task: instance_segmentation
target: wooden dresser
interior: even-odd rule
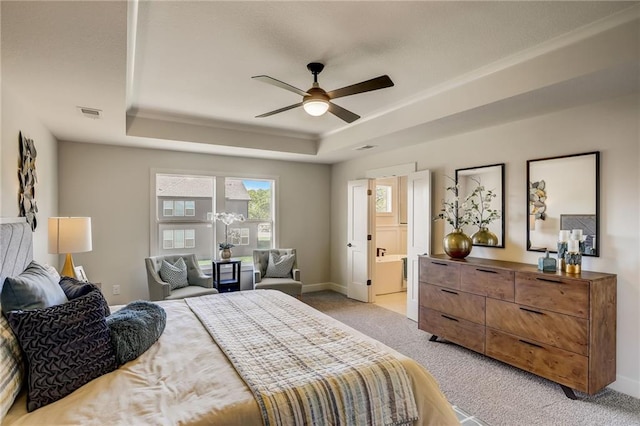
[[[420,298],[419,328],[432,334],[431,341],[442,338],[548,379],[560,384],[566,395],[575,399],[573,389],[589,394],[594,394],[616,379],[616,275],[584,271],[580,274],[572,275],[561,272],[541,272],[533,265],[476,258],[452,259],[445,255],[420,256],[419,285]]]

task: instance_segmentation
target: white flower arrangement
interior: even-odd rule
[[[233,212],[221,212],[219,213],[215,213],[214,220],[222,222],[225,226],[225,241],[220,243],[219,244],[219,249],[221,250],[233,248],[234,244],[228,242],[227,235],[228,237],[228,226],[236,222],[241,222],[245,221],[244,215]]]

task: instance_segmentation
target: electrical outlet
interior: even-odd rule
[[[120,293],[120,285],[113,285],[112,290],[113,295],[119,295]]]

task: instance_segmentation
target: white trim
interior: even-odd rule
[[[342,285],[337,284],[332,282],[324,282],[326,283],[303,284],[302,293],[309,293],[323,291],[328,290],[340,293],[346,296],[347,294],[347,287]]]
[[[365,177],[374,179],[379,178],[407,175],[416,171],[416,164],[414,161],[413,163],[409,163],[391,166],[382,168],[366,170]]]
[[[618,374],[616,377],[616,381],[607,387],[614,390],[636,398],[640,398],[640,382],[624,376]]]

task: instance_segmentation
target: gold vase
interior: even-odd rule
[[[222,249],[220,252],[220,258],[223,260],[227,260],[231,258],[232,257],[232,253],[230,248],[225,248],[227,249]]]
[[[490,231],[485,227],[481,227],[478,231],[473,234],[471,238],[474,245],[496,246],[498,243],[498,237],[494,233]]]
[[[470,254],[472,247],[472,240],[458,228],[457,228],[445,236],[443,240],[444,251],[445,251],[447,255],[453,258],[464,258]]]

